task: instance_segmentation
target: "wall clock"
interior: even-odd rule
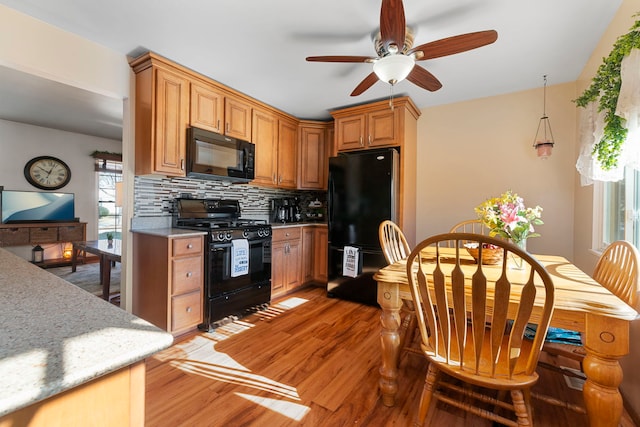
[[[69,183],[71,176],[71,172],[69,167],[66,163],[59,159],[51,156],[40,156],[32,159],[27,162],[24,168],[24,173],[25,177],[29,183],[38,188],[46,190],[55,190],[63,187]]]

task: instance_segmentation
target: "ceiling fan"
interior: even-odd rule
[[[382,0],[380,16],[380,30],[374,41],[377,57],[359,56],[309,56],[306,61],[315,62],[373,63],[373,71],[352,91],[351,96],[358,96],[368,89],[379,80],[387,82],[392,86],[405,79],[420,87],[433,92],[441,88],[442,84],[435,76],[414,62],[460,53],[490,44],[497,40],[497,32],[493,30],[482,31],[458,35],[434,41],[413,47],[413,34],[410,28],[406,28],[404,9],[402,0]]]

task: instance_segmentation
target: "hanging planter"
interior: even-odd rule
[[[622,145],[626,138],[628,130],[624,119],[616,115],[616,111],[621,85],[621,61],[635,48],[640,50],[640,21],[636,21],[628,33],[618,38],[614,44],[609,56],[604,59],[590,85],[575,102],[577,106],[585,108],[591,102],[598,101],[598,112],[605,112],[604,119],[605,125],[602,138],[595,144],[592,154],[599,162],[602,169],[606,171],[616,168],[618,164],[618,158],[622,150]]]

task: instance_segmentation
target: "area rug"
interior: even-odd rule
[[[78,264],[75,272],[71,272],[71,266],[48,268],[47,271],[77,286],[86,291],[98,296],[102,296],[102,288],[100,284],[100,276],[99,263],[88,263],[86,264]],[[117,263],[111,269],[110,293],[113,294],[120,291],[121,264]]]

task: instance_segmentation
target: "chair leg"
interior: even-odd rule
[[[418,418],[418,425],[422,426],[424,424],[425,418],[429,409],[437,381],[439,380],[440,374],[439,370],[433,365],[435,364],[430,364],[425,378],[425,382],[423,390],[419,407]]]
[[[511,396],[514,407],[515,412],[517,419],[517,426],[532,426],[531,412],[531,408],[529,404],[525,402],[525,397],[522,390],[511,390]]]

